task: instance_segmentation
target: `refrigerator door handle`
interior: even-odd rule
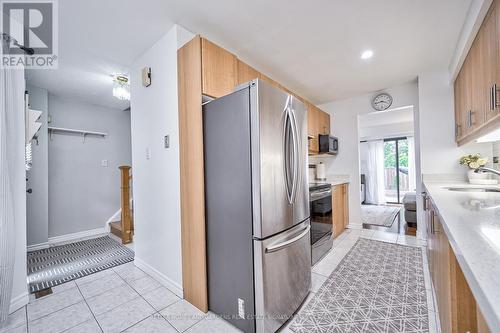
[[[300,176],[300,170],[299,153],[300,155],[298,136],[299,138],[298,127],[295,112],[290,105],[289,110],[291,121],[292,132],[293,150],[293,177],[292,194],[292,198],[291,203],[295,203],[298,191],[298,187],[300,183],[299,174]],[[290,103],[291,104],[293,98],[294,97],[290,97]]]
[[[290,151],[293,146],[294,137],[290,107],[290,94],[286,101],[284,112],[283,140],[283,153],[284,163],[285,185],[289,204],[293,204],[294,182],[295,172],[293,164],[293,157],[294,153]],[[290,143],[290,136],[292,141]],[[289,170],[292,168],[294,170]]]
[[[278,251],[287,247],[296,242],[302,238],[306,235],[307,235],[310,230],[310,224],[308,224],[298,235],[294,237],[283,242],[266,247],[265,251],[266,253],[270,253]]]

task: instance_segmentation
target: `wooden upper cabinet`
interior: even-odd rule
[[[238,74],[237,85],[242,84],[257,78],[261,78],[261,74],[256,70],[242,61],[241,60],[237,60],[238,66]]]
[[[308,111],[308,125],[309,147],[309,154],[312,155],[319,153],[319,145],[318,136],[321,134],[327,135],[330,134],[330,115],[327,113],[321,110],[314,105],[310,103],[306,102],[306,106]]]
[[[479,30],[459,73],[454,83],[455,97],[455,119],[457,132],[456,139],[459,145],[467,143],[495,129],[500,127],[500,104],[500,93],[498,89],[500,85],[500,0],[494,0]]]
[[[201,42],[202,82],[202,93],[211,97],[217,98],[225,95],[233,91],[238,81],[238,66],[237,57],[233,54],[207,40],[202,37]]]
[[[324,135],[330,134],[330,115],[327,113],[323,111],[318,109],[319,111],[319,134],[326,134]]]
[[[309,153],[311,154],[318,153],[319,149],[318,135],[319,121],[318,109],[313,105],[311,103],[307,103],[308,117],[308,131]]]

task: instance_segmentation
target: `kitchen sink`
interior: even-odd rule
[[[446,189],[450,190],[448,191],[467,192],[487,192],[500,193],[500,188],[482,188],[476,187],[478,188],[467,187],[461,188],[463,187],[450,187]]]

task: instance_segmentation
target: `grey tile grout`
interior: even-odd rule
[[[81,292],[79,291],[81,296],[82,296],[82,300],[80,300],[76,302],[63,307],[57,310],[53,311],[35,319],[31,320],[31,321],[29,320],[27,312],[28,312],[27,305],[26,306],[26,317],[27,323],[36,321],[46,317],[55,313],[63,310],[67,308],[75,305],[80,303],[86,299],[81,295]],[[73,289],[72,287],[71,289]]]
[[[24,306],[25,311],[26,327],[26,333],[29,333],[29,329],[28,314],[27,305]]]
[[[95,315],[88,304],[86,299],[80,289],[78,285],[77,286],[78,290],[80,293],[88,309],[98,326],[102,333],[103,332],[104,332]],[[79,325],[74,326],[75,327]]]

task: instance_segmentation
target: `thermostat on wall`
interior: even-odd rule
[[[151,68],[149,67],[144,67],[142,70],[142,78],[143,86],[145,87],[149,87],[151,84]]]

